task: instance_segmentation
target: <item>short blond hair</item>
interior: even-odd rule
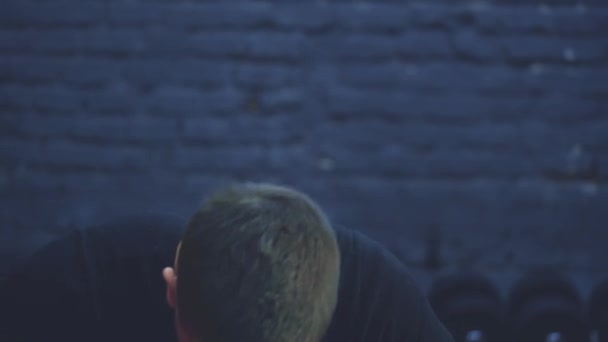
[[[238,341],[261,342],[283,342],[287,341],[310,342],[320,341],[330,324],[337,301],[340,256],[334,231],[325,215],[316,203],[305,194],[284,186],[260,183],[235,184],[221,189],[210,196],[191,218],[182,240],[178,264],[178,315],[180,320],[205,342],[229,342]]]

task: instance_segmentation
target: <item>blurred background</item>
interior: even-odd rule
[[[231,180],[271,181],[296,187],[319,201],[335,225],[359,230],[383,243],[405,263],[424,287],[433,275],[467,269],[482,271],[505,286],[529,267],[549,264],[573,276],[583,292],[608,271],[608,186],[608,3],[601,1],[360,1],[256,2],[168,1],[3,0],[0,4],[0,273],[14,262],[67,231],[128,213],[161,212],[189,216],[210,190]]]

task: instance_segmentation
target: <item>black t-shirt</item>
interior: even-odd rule
[[[14,269],[1,290],[0,331],[5,337],[4,341],[24,342],[37,341],[105,341],[176,341],[173,313],[166,304],[166,288],[161,273],[164,267],[173,265],[175,250],[185,226],[185,221],[171,216],[150,215],[117,220],[112,223],[74,231],[43,248]],[[453,341],[430,307],[425,297],[400,262],[377,243],[354,231],[336,229],[342,259],[339,298],[335,314],[324,341],[353,342],[436,342]]]

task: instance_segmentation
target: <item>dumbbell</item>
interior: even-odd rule
[[[592,292],[589,303],[589,316],[591,320],[592,328],[597,334],[597,342],[608,342],[608,279],[595,286]]]
[[[508,312],[512,341],[527,342],[586,342],[590,341],[589,327],[586,321],[582,306],[582,302],[574,286],[568,278],[557,272],[546,269],[532,270],[526,274],[513,285],[509,297],[509,307]]]
[[[479,274],[473,273],[457,273],[436,278],[433,282],[429,296],[429,301],[438,317],[457,342],[494,342],[503,341],[504,330],[503,325],[503,304],[499,293],[490,280]]]

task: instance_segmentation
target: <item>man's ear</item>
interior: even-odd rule
[[[176,293],[177,283],[177,277],[175,273],[173,268],[167,266],[162,273],[165,281],[167,285],[167,291],[166,293],[168,305],[174,310],[176,309],[177,297]]]

